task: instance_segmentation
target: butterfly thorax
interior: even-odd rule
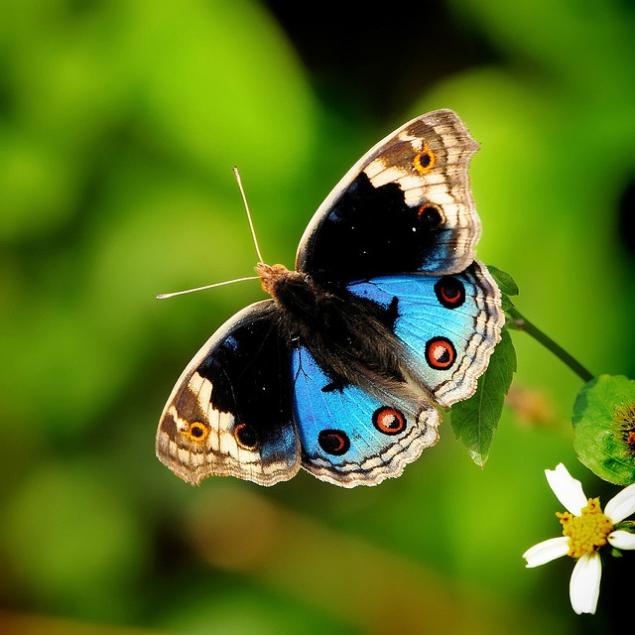
[[[284,332],[289,334],[292,341],[307,346],[336,384],[349,383],[363,372],[369,372],[374,376],[381,374],[389,381],[404,382],[399,359],[402,353],[401,347],[394,337],[391,329],[396,317],[396,306],[391,309],[383,310],[373,303],[354,297],[343,288],[328,289],[305,273],[289,270],[282,265],[266,265],[261,263],[256,267],[263,289],[271,295],[279,309]]]
[[[289,270],[282,264],[268,265],[260,262],[255,268],[260,277],[263,290],[272,297],[280,309],[290,316],[296,318],[301,321],[315,317],[319,309],[320,300],[324,300],[326,292],[317,286],[308,274]]]
[[[279,264],[271,265],[259,263],[255,269],[260,276],[262,287],[273,299],[293,331],[304,330],[303,325],[320,329],[328,328],[333,318],[329,315],[336,313],[334,305],[340,303],[338,296],[315,282],[310,275],[296,271],[291,271]]]

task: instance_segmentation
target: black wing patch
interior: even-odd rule
[[[418,209],[409,206],[405,203],[403,190],[394,182],[375,188],[366,174],[361,172],[338,199],[309,244],[307,256],[302,266],[307,271],[317,280],[323,282],[356,280],[394,272],[411,272],[426,268],[426,263],[436,257],[441,249],[451,241],[452,230],[432,223],[429,216],[419,214]]]
[[[230,475],[267,485],[292,478],[300,467],[299,440],[293,420],[291,400],[290,355],[285,339],[279,333],[278,311],[269,299],[251,306],[236,315],[205,344],[180,378],[164,409],[157,435],[157,454],[160,460],[185,481],[196,483],[211,475]]]
[[[323,283],[352,281],[385,274],[421,271],[439,274],[454,273],[464,269],[474,260],[474,247],[480,234],[480,223],[472,202],[467,171],[470,157],[478,147],[453,111],[440,110],[413,120],[379,143],[357,163],[328,197],[313,218],[299,246],[296,267]]]

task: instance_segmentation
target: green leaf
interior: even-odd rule
[[[626,520],[619,522],[615,527],[615,529],[619,529],[627,531],[631,533],[635,533],[635,521],[631,520]]]
[[[574,447],[580,461],[600,478],[615,484],[625,485],[635,482],[635,381],[623,376],[601,375],[585,385],[577,396],[573,411],[574,439]]]
[[[507,313],[516,307],[515,306],[508,296],[501,292],[501,305],[504,312]],[[508,328],[514,328],[509,322],[508,323]]]
[[[487,265],[487,269],[493,277],[504,295],[515,296],[519,294],[519,288],[512,276],[492,265]]]
[[[516,367],[516,354],[510,335],[504,327],[501,340],[491,357],[488,368],[479,380],[476,392],[470,399],[454,405],[451,411],[451,423],[455,434],[465,445],[475,463],[482,467],[487,460],[489,451],[502,411],[505,396],[510,386]]]

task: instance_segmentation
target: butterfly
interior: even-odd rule
[[[440,410],[473,395],[500,336],[504,320],[499,289],[485,266],[474,258],[481,229],[469,186],[468,163],[478,146],[456,113],[445,109],[416,117],[380,141],[351,168],[314,214],[299,244],[295,270],[259,262],[256,268],[262,287],[272,297],[251,305],[234,315],[206,342],[179,378],[161,415],[156,442],[157,457],[180,478],[195,485],[208,476],[233,476],[267,486],[292,478],[301,467],[322,480],[344,487],[377,484],[397,475],[439,439]]]

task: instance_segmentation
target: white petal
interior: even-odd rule
[[[551,488],[558,499],[567,510],[575,515],[580,515],[582,509],[587,503],[587,499],[584,494],[581,483],[576,479],[571,476],[564,465],[561,463],[556,466],[555,470],[545,470],[546,477]]]
[[[526,568],[532,568],[541,565],[566,555],[569,549],[569,538],[563,536],[546,540],[533,546],[524,553],[522,557],[527,561]]]
[[[620,522],[635,512],[635,484],[632,484],[622,490],[607,503],[604,509],[604,513],[616,524]]]
[[[573,610],[578,614],[587,613],[595,614],[599,596],[601,576],[601,561],[599,553],[595,552],[591,554],[586,554],[579,558],[573,570],[570,582],[570,599]]]
[[[635,534],[622,530],[618,530],[611,532],[608,536],[608,542],[615,548],[623,550],[635,550]]]

